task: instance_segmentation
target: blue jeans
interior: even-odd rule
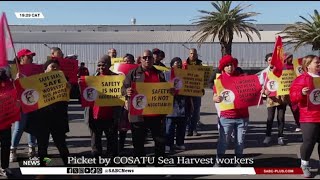
[[[174,144],[174,137],[176,133],[176,144],[177,146],[181,146],[184,145],[185,135],[187,118],[183,117],[170,117],[166,118],[166,146],[168,146],[172,147]]]
[[[201,97],[192,97],[192,98],[194,109],[193,113],[191,115],[190,120],[188,124],[188,132],[190,133],[194,131],[196,131],[196,127],[198,122],[200,119],[200,113],[201,101]]]
[[[12,138],[11,149],[16,148],[18,146],[25,128],[27,120],[28,120],[28,115],[24,113],[21,113],[21,117],[20,121],[15,122],[13,134]],[[33,147],[36,146],[36,138],[33,136],[29,134],[28,135],[28,145]]]
[[[247,118],[229,119],[222,117],[220,117],[219,124],[219,136],[217,150],[217,158],[219,158],[224,155],[230,141],[231,135],[234,130],[235,140],[235,155],[238,157],[242,157],[243,153],[245,136],[248,125],[249,119]]]

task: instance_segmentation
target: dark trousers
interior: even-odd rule
[[[119,134],[119,152],[123,151],[126,137],[127,135],[127,131],[121,131],[120,129]]]
[[[90,123],[91,142],[92,152],[93,155],[96,156],[102,155],[102,149],[103,151],[102,144],[102,138],[103,132],[106,136],[107,140],[107,156],[117,156],[118,154],[118,129],[117,123],[115,119],[111,119],[109,120],[92,120]]]
[[[194,131],[197,131],[197,124],[200,120],[200,114],[201,102],[201,98],[203,97],[192,97],[193,105],[194,107],[194,111],[192,113],[190,119],[189,117],[188,128],[188,132],[191,133]]]
[[[124,108],[122,108],[122,112],[121,117],[119,120],[120,120],[118,125],[119,127],[119,152],[123,151],[124,150],[124,146],[127,134],[127,132],[130,128],[130,124],[128,119],[128,115],[129,111]]]
[[[302,160],[309,161],[313,150],[316,142],[318,142],[318,154],[320,159],[320,156],[320,133],[320,123],[301,123],[301,127],[302,131],[303,142],[300,148],[301,158]]]
[[[51,133],[54,142],[59,152],[65,166],[68,166],[68,161],[69,151],[66,144],[66,137],[64,132],[56,131],[47,131],[49,132],[42,133],[36,136],[38,144],[38,155],[40,159],[40,166],[44,167],[45,165],[46,167],[44,160],[45,157],[48,157],[48,153],[47,151],[49,143],[49,136]]]
[[[1,165],[2,169],[5,169],[9,167],[9,158],[10,154],[11,138],[11,128],[3,130],[0,130],[0,134],[1,150]]]
[[[285,122],[285,117],[286,105],[278,105],[280,106],[269,107],[267,108],[268,114],[267,123],[266,136],[271,136],[272,128],[273,123],[276,110],[277,110],[277,114],[278,130],[278,137],[283,137],[284,126]]]
[[[144,117],[144,122],[141,122],[131,123],[132,137],[134,149],[134,155],[138,157],[146,155],[144,145],[145,140],[146,136],[146,129],[150,129],[153,139],[155,143],[155,147],[154,148],[156,157],[163,156],[165,153],[165,144],[164,129],[163,125],[164,117],[161,117],[157,116],[155,117]]]
[[[293,111],[292,105],[290,102],[289,106],[291,110],[294,117],[295,122],[298,128],[300,128],[300,124],[299,120],[300,118],[300,114],[299,107],[298,107],[294,110]]]

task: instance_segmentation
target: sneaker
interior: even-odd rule
[[[222,167],[222,165],[218,163],[215,163],[213,167]]]
[[[171,149],[170,146],[165,146],[165,153],[169,154]]]
[[[29,157],[34,157],[36,154],[35,147],[33,146],[29,146],[28,153]]]
[[[271,137],[270,136],[266,136],[263,142],[263,144],[268,145],[269,145],[271,141]]]
[[[7,178],[7,175],[5,170],[4,169],[0,169],[0,177]]]
[[[16,162],[17,160],[17,155],[15,147],[14,149],[11,149],[10,152],[10,157],[9,158],[10,162]]]
[[[9,177],[13,175],[13,171],[12,173],[11,169],[7,168],[3,171],[5,171],[7,177],[8,176]]]
[[[278,140],[278,144],[282,146],[285,145],[284,138],[283,137],[279,137]]]
[[[301,132],[301,128],[297,128],[296,127],[295,132]]]
[[[175,148],[179,150],[183,150],[183,152],[186,148],[184,145],[178,146],[178,144]]]
[[[201,136],[201,134],[200,134],[196,131],[194,131],[193,134],[193,136]]]
[[[49,142],[53,142],[53,139],[51,134],[50,133]]]
[[[311,176],[311,172],[310,171],[311,167],[307,166],[301,165],[301,168],[303,172],[303,176],[306,178],[310,178]]]
[[[193,132],[188,132],[187,136],[193,136]]]

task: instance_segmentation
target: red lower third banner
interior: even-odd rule
[[[274,174],[303,174],[302,169],[297,167],[295,168],[284,168],[280,167],[282,168],[274,167],[267,167],[263,168],[254,168],[254,169],[257,175],[258,174],[271,174],[269,175]]]

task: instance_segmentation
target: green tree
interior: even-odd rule
[[[199,48],[203,42],[210,38],[211,38],[212,43],[217,36],[220,43],[222,56],[227,54],[231,55],[232,51],[232,44],[234,33],[242,38],[242,34],[245,34],[249,42],[253,42],[252,34],[255,33],[261,40],[261,35],[252,22],[257,21],[250,18],[259,14],[255,12],[242,12],[247,8],[252,5],[244,6],[239,4],[231,10],[232,1],[216,1],[211,3],[214,8],[215,9],[211,12],[203,10],[199,10],[199,12],[205,14],[205,15],[198,18],[193,24],[197,25],[200,29],[190,38],[198,38]]]
[[[304,17],[302,16],[298,16],[304,20],[304,22],[297,22],[293,24],[286,27],[282,32],[278,33],[279,34],[285,34],[281,37],[284,39],[288,39],[289,40],[285,43],[287,44],[292,43],[296,44],[293,46],[295,51],[300,47],[306,45],[312,45],[312,50],[320,50],[320,18],[319,14],[317,10],[314,10],[314,14],[313,16],[309,14],[311,18],[311,20],[310,21]]]

